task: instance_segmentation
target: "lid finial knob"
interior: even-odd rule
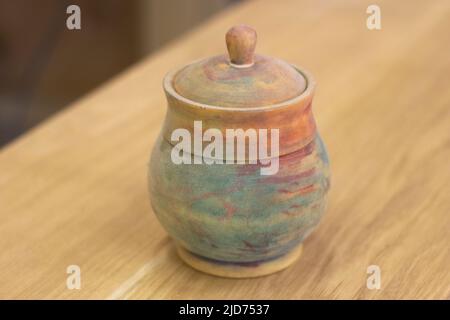
[[[232,27],[226,34],[226,43],[228,50],[230,61],[233,66],[242,68],[249,67],[253,65],[254,53],[256,45],[257,36],[256,31],[252,28],[246,25],[238,25]]]

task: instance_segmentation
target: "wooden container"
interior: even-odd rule
[[[256,42],[256,32],[248,26],[240,25],[230,29],[225,36],[229,55],[221,55],[198,61],[167,74],[163,84],[168,102],[168,108],[162,131],[152,153],[149,171],[149,185],[152,207],[160,222],[174,240],[180,257],[189,265],[204,272],[225,277],[255,277],[285,269],[300,256],[303,241],[317,225],[325,209],[327,192],[329,187],[329,168],[327,154],[317,130],[311,108],[315,85],[314,80],[310,74],[283,61],[254,53]],[[233,147],[240,139],[227,139],[240,131],[248,135],[241,140],[247,143],[245,150]],[[223,147],[221,153],[218,147],[211,152],[213,142],[220,140]],[[256,153],[251,147],[255,131],[258,142]],[[264,133],[267,140],[267,152],[259,153],[264,147]],[[232,150],[234,157],[231,162],[228,151]],[[274,169],[268,171],[269,162]]]

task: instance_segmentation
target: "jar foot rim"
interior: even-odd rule
[[[301,243],[287,253],[275,259],[252,263],[236,263],[217,261],[202,257],[192,253],[178,244],[176,246],[178,255],[186,264],[199,271],[209,274],[222,277],[231,278],[250,278],[264,276],[283,270],[288,267],[300,258],[303,248],[303,244]]]

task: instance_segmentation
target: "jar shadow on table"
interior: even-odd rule
[[[258,276],[251,276],[239,278],[231,278],[226,276],[222,276],[214,274],[209,274],[205,272],[199,271],[191,266],[180,257],[179,249],[176,244],[172,241],[168,242],[167,255],[167,259],[162,264],[168,269],[174,269],[174,268],[183,273],[182,280],[186,277],[194,277],[197,279],[204,278],[209,280],[214,279],[227,282],[234,283],[242,281],[275,278],[288,272],[296,269],[296,266],[300,264],[301,259],[292,265],[275,273]],[[314,241],[314,239],[308,239],[306,242]],[[165,239],[171,240],[169,236]],[[295,272],[297,276],[299,275]]]

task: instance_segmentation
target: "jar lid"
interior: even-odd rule
[[[288,63],[278,59],[257,54],[254,54],[257,36],[255,30],[245,25],[240,25],[231,28],[226,35],[226,42],[228,50],[228,55],[220,55],[198,61],[186,66],[175,74],[172,85],[175,91],[185,98],[205,105],[235,108],[248,108],[266,106],[281,103],[297,97],[305,91],[307,84],[303,75]]]

